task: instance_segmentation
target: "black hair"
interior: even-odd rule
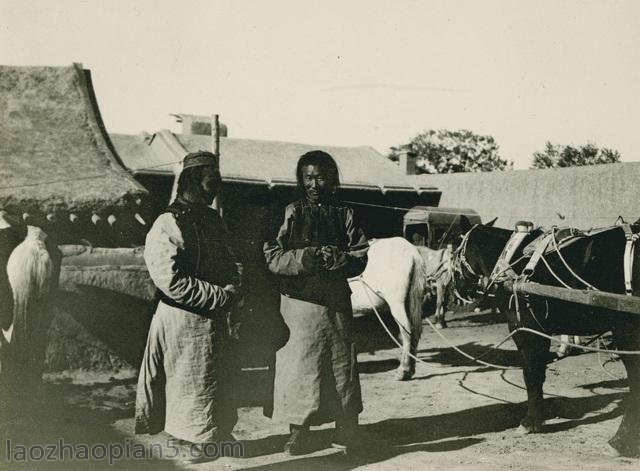
[[[202,177],[202,170],[205,166],[196,166],[194,167],[189,167],[181,171],[178,181],[176,192],[177,196],[182,196],[186,192],[193,188],[197,191],[201,191],[199,187]]]
[[[340,186],[339,170],[337,164],[331,155],[326,152],[319,150],[314,150],[304,154],[298,159],[296,170],[296,177],[299,191],[301,195],[305,195],[302,172],[303,167],[310,165],[316,165],[327,174],[327,176],[334,190]]]

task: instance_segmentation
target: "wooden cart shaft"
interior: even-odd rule
[[[640,297],[636,296],[630,296],[600,291],[572,289],[550,286],[532,282],[521,282],[505,281],[503,286],[507,290],[516,293],[523,293],[552,298],[611,310],[640,315]]]

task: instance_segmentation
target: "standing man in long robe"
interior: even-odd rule
[[[339,185],[338,167],[330,155],[321,151],[312,151],[299,158],[296,172],[299,189],[304,197],[286,207],[284,221],[275,240],[265,244],[264,250],[269,270],[279,276],[281,297],[281,312],[290,332],[289,340],[276,356],[273,418],[290,424],[291,435],[284,450],[293,456],[310,452],[309,426],[336,421],[336,445],[345,448],[355,446],[358,418],[362,405],[355,346],[352,337],[352,309],[347,278],[359,275],[365,268],[368,243],[363,231],[355,224],[352,209],[340,203],[334,195]]]
[[[226,230],[218,213],[210,207],[221,186],[218,159],[214,154],[204,151],[186,155],[183,164],[183,170],[178,181],[177,198],[156,220],[147,236],[144,257],[151,277],[158,290],[159,301],[150,328],[137,388],[135,432],[155,434],[163,430],[177,438],[200,446],[232,439],[230,434],[237,420],[237,410],[233,400],[234,362],[229,327],[229,316],[237,297],[239,274],[227,244]]]

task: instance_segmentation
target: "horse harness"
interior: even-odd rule
[[[570,273],[588,289],[597,290],[594,286],[584,280],[574,272],[562,256],[556,235],[559,232],[557,227],[553,227],[543,238],[537,245],[529,261],[523,270],[520,281],[526,281],[533,273],[536,267],[541,260],[546,264],[546,262],[543,258],[544,254],[550,246],[556,251],[561,261]],[[618,224],[624,232],[625,236],[625,247],[623,259],[623,266],[625,289],[625,294],[629,296],[633,295],[633,272],[635,248],[637,242],[640,238],[640,233],[634,231],[630,224]],[[560,241],[560,245],[569,239],[577,237],[584,236],[583,232],[570,229],[569,235]],[[558,280],[563,284],[566,285],[562,280]],[[553,275],[557,277],[552,271]]]
[[[625,233],[625,240],[626,238],[623,266],[624,270],[625,288],[625,294],[629,296],[633,295],[633,288],[632,283],[635,246],[640,237],[640,233],[636,232],[634,233],[630,224],[620,224]]]
[[[464,280],[474,277],[480,282],[481,276],[472,268],[465,255],[467,244],[473,230],[477,228],[477,223],[464,235],[459,247],[452,253],[451,262],[451,273],[454,295],[461,301],[466,304],[472,303],[473,301],[462,296],[457,289],[456,277],[456,273]],[[465,271],[466,270],[470,276],[466,276]]]
[[[466,249],[467,244],[471,233],[478,225],[476,224],[464,235],[461,243],[459,247],[454,251],[452,259],[454,260],[454,270],[459,272],[463,279],[466,278],[462,269],[463,266],[472,276],[479,277],[479,276],[473,269],[467,260],[465,255]]]

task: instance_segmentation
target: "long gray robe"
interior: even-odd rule
[[[362,411],[362,403],[355,346],[352,337],[352,315],[347,278],[361,273],[366,263],[367,241],[362,231],[355,225],[351,208],[340,205],[314,205],[301,201],[288,206],[285,211],[285,219],[275,241],[266,243],[264,249],[269,269],[281,278],[281,313],[290,332],[289,340],[276,354],[273,419],[299,425],[315,425],[358,414]],[[336,244],[341,254],[339,265],[330,271],[310,272],[304,260],[307,247]]]
[[[213,441],[218,433],[230,432],[237,420],[237,412],[232,400],[233,388],[233,356],[225,320],[230,301],[222,286],[206,280],[222,279],[216,271],[232,269],[224,254],[224,229],[217,213],[203,212],[204,216],[198,228],[199,249],[190,242],[186,243],[173,213],[165,213],[159,216],[147,236],[144,257],[151,277],[162,295],[151,323],[148,339],[138,382],[136,404],[136,433],[157,433],[163,430],[175,437],[195,443]],[[188,268],[190,264],[198,265],[198,277]],[[196,252],[198,259],[195,264],[189,252]],[[231,278],[237,274],[231,273],[222,277]]]

